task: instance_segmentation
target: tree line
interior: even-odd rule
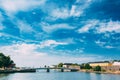
[[[87,63],[86,64],[82,64],[80,65],[81,69],[89,69],[87,70],[91,69],[95,71],[101,71],[101,67],[99,65],[93,68]]]
[[[2,53],[0,53],[0,68],[2,68],[6,69],[7,68],[15,62],[12,60],[11,60],[10,56],[6,56]]]

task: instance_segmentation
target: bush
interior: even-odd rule
[[[92,68],[89,64],[85,64],[84,69],[91,69]]]
[[[94,71],[101,71],[101,67],[100,66],[96,66],[94,69]]]
[[[59,67],[63,67],[63,63],[59,63],[58,66]]]

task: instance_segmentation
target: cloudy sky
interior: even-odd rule
[[[0,52],[2,52],[7,55],[10,55],[11,57],[17,65],[18,66],[33,66],[50,65],[55,64],[61,62],[69,62],[78,63],[94,61],[120,59],[120,0],[0,0]]]

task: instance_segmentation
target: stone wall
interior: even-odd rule
[[[120,66],[102,66],[102,68],[101,66],[102,70],[109,71],[120,71]]]

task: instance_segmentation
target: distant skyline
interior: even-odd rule
[[[1,52],[7,55],[10,55],[17,65],[18,66],[31,66],[31,67],[35,66],[50,65],[55,64],[60,62],[67,63],[67,62],[74,63],[78,63],[95,61],[114,60],[119,60],[120,58],[120,0],[28,0],[0,0],[0,52]]]

